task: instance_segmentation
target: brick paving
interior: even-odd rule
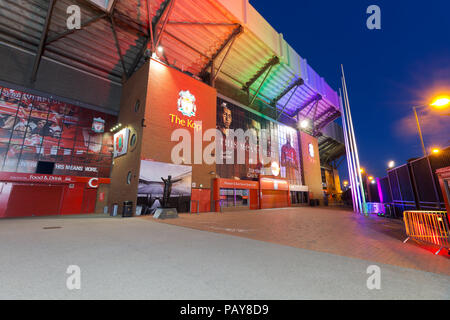
[[[322,208],[301,207],[299,208],[290,208],[219,213],[183,214],[177,219],[167,220],[155,220],[151,217],[141,217],[163,223],[211,232],[226,234],[300,248],[339,255],[349,257],[436,273],[450,275],[450,257],[446,250],[442,250],[439,256],[433,254],[437,249],[419,245],[411,240],[404,244],[406,237],[402,221],[383,218],[373,215],[365,217],[346,210]]]

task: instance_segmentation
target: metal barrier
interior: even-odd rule
[[[404,211],[404,220],[406,231],[408,238],[403,242],[406,243],[411,238],[413,240],[431,245],[439,246],[440,248],[435,254],[437,255],[444,248],[450,251],[450,232],[447,212],[443,211]]]
[[[197,203],[196,210],[195,214],[196,213],[197,215],[201,213],[199,213],[200,209],[199,204],[200,206],[199,200],[191,200],[190,203],[190,212],[191,214],[195,212],[192,211],[193,207],[192,209],[192,203],[195,202]]]

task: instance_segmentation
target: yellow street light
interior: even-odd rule
[[[443,109],[449,106],[450,104],[450,99],[447,97],[439,97],[430,105],[438,109]]]
[[[433,154],[438,154],[442,151],[438,148],[433,148],[432,151]]]
[[[432,107],[442,110],[446,108],[446,107],[450,105],[450,100],[448,96],[441,96],[436,98],[434,102],[429,105]],[[417,112],[417,108],[426,108],[427,106],[420,106],[418,107],[413,107],[413,109],[415,117],[419,135],[424,155],[424,157],[427,157],[427,154],[423,138],[421,127],[419,122],[419,118]]]
[[[359,172],[362,174],[364,173],[364,168],[360,168]]]
[[[373,176],[369,176],[368,179],[370,181],[374,180],[374,177]]]

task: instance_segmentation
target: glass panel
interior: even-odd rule
[[[115,1],[113,0],[88,0],[91,2],[104,9],[104,10],[108,10],[109,4]]]
[[[100,119],[106,122],[105,126],[110,128],[112,123],[116,123],[116,117],[44,97],[37,96],[10,89],[0,87],[0,170],[24,172],[34,172],[37,161],[51,161],[57,164],[56,169],[67,174],[79,174],[83,171],[78,169],[84,166],[91,166],[86,171],[90,177],[98,174],[101,167],[102,175],[109,176],[112,160],[112,133],[103,134],[93,129],[94,119]],[[72,163],[77,166],[76,170],[71,168]]]
[[[17,172],[22,173],[35,173],[36,171],[37,165],[37,161],[23,159],[23,157],[19,162],[17,169]]]
[[[245,189],[244,190],[240,189],[236,189],[236,207],[247,207],[249,204],[249,190]]]
[[[21,151],[22,146],[20,145],[10,145],[6,158],[3,169],[3,171],[12,172],[16,172],[17,167],[19,158]]]
[[[234,207],[235,204],[234,203],[235,198],[234,193],[234,189],[221,189],[220,192],[220,199],[222,200],[221,205],[224,207]]]

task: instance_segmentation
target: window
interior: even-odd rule
[[[76,175],[83,176],[86,172],[90,176],[96,175],[100,167],[106,167],[100,171],[106,175],[101,177],[109,177],[109,166],[111,166],[112,148],[112,133],[99,133],[93,129],[94,119],[100,118],[105,121],[105,125],[109,126],[117,121],[116,117],[52,99],[20,92],[12,89],[0,88],[0,170],[12,172],[21,172],[32,173],[36,171],[38,161],[55,162],[55,171],[59,174]],[[112,1],[104,2],[109,5]],[[97,171],[93,171],[94,166]]]
[[[220,194],[221,206],[224,207],[248,207],[249,205],[249,190],[247,189],[220,189]]]
[[[117,1],[115,0],[88,0],[97,6],[100,7],[106,11],[109,11],[111,8],[114,1]]]
[[[133,134],[130,140],[130,147],[132,147],[132,148],[136,145],[137,139],[137,135],[135,134]]]
[[[138,112],[140,108],[140,100],[137,100],[135,106],[135,112]]]

